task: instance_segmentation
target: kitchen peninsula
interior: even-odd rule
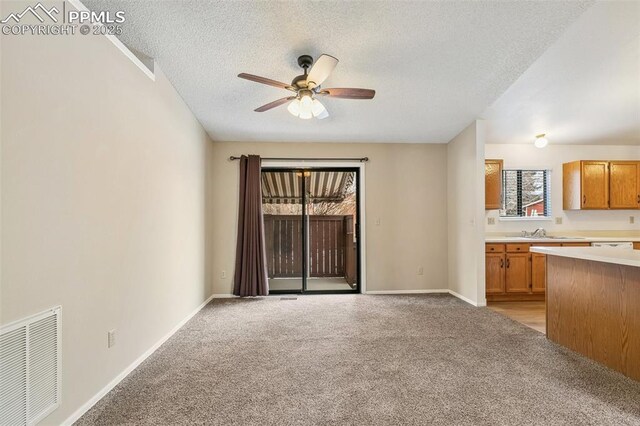
[[[640,251],[591,247],[532,247],[529,251],[547,255],[546,322],[547,338],[622,373],[636,380],[640,380]]]

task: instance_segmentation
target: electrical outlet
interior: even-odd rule
[[[629,218],[629,222],[630,224],[634,224],[635,222],[635,218],[634,216],[630,216]]]
[[[418,269],[418,270],[417,274],[420,275],[424,275],[424,269],[421,265]]]
[[[375,225],[378,226],[381,224],[381,219],[379,218],[378,217],[375,221]]]
[[[488,225],[495,225],[495,219],[494,217],[491,217],[487,218]]]
[[[116,331],[115,329],[113,330],[108,331],[108,348],[110,348],[114,346],[116,342],[116,334],[115,336]]]
[[[560,225],[563,223],[563,218],[561,217],[556,217],[555,220],[555,224]]]
[[[226,271],[224,270],[222,270],[221,273],[221,278],[224,279],[227,277]]]

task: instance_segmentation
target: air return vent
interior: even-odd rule
[[[35,425],[60,405],[61,335],[60,323],[61,308],[57,307],[20,321],[9,324],[0,328],[0,425]]]

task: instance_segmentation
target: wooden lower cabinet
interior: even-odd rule
[[[557,243],[487,243],[485,248],[486,264],[486,295],[487,301],[532,301],[545,299],[546,283],[546,254],[532,253],[529,250],[531,246],[560,246],[569,247],[590,246],[590,242],[559,242]]]
[[[531,293],[544,293],[546,288],[546,255],[538,253],[531,253]]]
[[[511,243],[505,244],[487,243],[485,251],[486,261],[486,295],[487,301],[521,301],[544,300],[544,283],[537,283],[537,287],[542,286],[542,290],[532,291],[532,281],[534,277],[532,273],[532,255],[529,251],[530,244],[520,243]],[[547,280],[543,272],[542,278],[537,274],[535,280]]]
[[[528,253],[506,253],[505,278],[505,293],[530,293],[530,254]]]
[[[485,274],[486,278],[486,294],[503,294],[505,291],[505,274],[504,270],[505,264],[505,253],[486,253],[486,270]]]
[[[636,250],[640,250],[640,242],[634,242],[633,244],[633,248]]]

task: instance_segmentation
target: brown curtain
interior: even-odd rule
[[[262,296],[268,294],[268,281],[264,229],[264,225],[262,209],[261,179],[261,164],[260,157],[255,155],[245,156],[243,155],[240,160],[240,177],[238,230],[234,284],[234,295],[241,296]]]

